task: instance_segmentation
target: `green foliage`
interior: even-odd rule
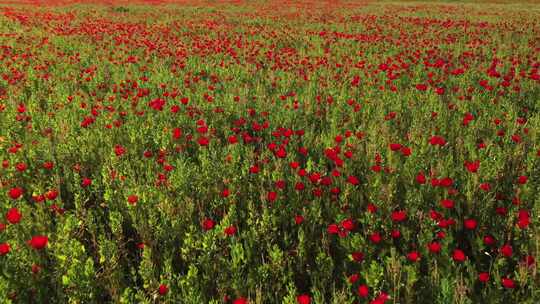
[[[540,192],[540,94],[538,83],[538,51],[539,13],[537,4],[464,4],[377,2],[309,2],[291,3],[250,1],[236,4],[135,5],[117,6],[81,3],[67,6],[13,6],[2,8],[0,26],[0,303],[230,303],[243,298],[252,303],[299,303],[302,294],[315,304],[375,303],[419,303],[540,303],[540,277],[538,273]],[[31,243],[34,236],[47,236],[46,245]],[[456,249],[464,251],[464,262],[453,256]],[[466,219],[475,219],[477,227],[465,228]],[[455,206],[447,209],[440,202],[450,198]],[[472,160],[480,163],[476,171],[466,168]],[[10,192],[18,186],[24,191],[18,196]],[[512,253],[503,253],[502,246],[510,245]],[[431,143],[436,135],[445,143]],[[368,287],[365,299],[360,287]],[[10,214],[15,208],[22,218]],[[427,246],[440,244],[440,251]],[[482,283],[481,273],[490,277]]]

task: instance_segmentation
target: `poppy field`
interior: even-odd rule
[[[191,303],[234,304],[285,303],[289,304],[402,303],[540,303],[539,255],[540,163],[540,4],[533,1],[420,2],[410,1],[28,1],[0,1],[0,303]]]

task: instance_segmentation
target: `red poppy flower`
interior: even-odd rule
[[[453,200],[449,199],[445,199],[441,201],[441,204],[444,208],[449,209],[453,208],[455,203],[454,202]]]
[[[200,137],[198,140],[198,144],[201,146],[208,146],[209,144],[209,139],[205,137]]]
[[[483,238],[483,243],[488,246],[490,246],[494,244],[495,242],[495,238],[490,235],[488,235]]]
[[[441,87],[437,87],[439,88],[436,88],[435,92],[439,95],[443,95],[445,91],[445,89]]]
[[[420,258],[420,253],[416,251],[413,251],[407,254],[407,259],[412,262],[417,262]]]
[[[528,179],[527,176],[522,176],[524,175],[520,176],[519,175],[517,182],[520,184],[524,184],[526,183]]]
[[[441,249],[441,247],[440,243],[436,242],[432,242],[428,244],[428,250],[432,253],[436,254],[440,253]]]
[[[512,289],[516,287],[514,280],[511,279],[506,277],[503,277],[501,280],[502,286],[508,289]]]
[[[180,128],[174,128],[172,132],[173,139],[177,140],[178,139],[182,136],[182,132]]]
[[[16,170],[20,172],[22,172],[26,170],[27,169],[27,165],[24,163],[17,163],[15,166]]]
[[[407,219],[407,215],[406,211],[402,210],[396,210],[398,211],[393,211],[391,217],[394,222],[402,222],[406,220]]]
[[[501,254],[506,257],[511,257],[513,253],[513,249],[511,245],[507,244],[506,244],[502,246],[500,250]]]
[[[352,175],[347,178],[347,182],[353,185],[358,185],[359,183],[359,179],[355,176]]]
[[[371,203],[370,202],[367,206],[367,209],[369,213],[375,213],[377,210],[379,208],[375,205]]]
[[[370,237],[369,237],[372,242],[376,244],[380,243],[382,240],[382,235],[381,237],[380,233],[376,232],[372,234],[371,233]]]
[[[48,162],[44,162],[43,164],[43,168],[47,169],[48,170],[52,170],[53,166],[54,168],[54,163],[49,161]]]
[[[416,84],[416,86],[415,86],[417,90],[422,91],[426,91],[428,87],[426,84],[420,83],[421,84]]]
[[[453,180],[451,178],[447,177],[444,178],[439,181],[439,185],[443,187],[451,187],[453,184]]]
[[[169,290],[167,285],[163,284],[161,284],[158,289],[158,293],[162,296],[166,295],[168,293],[168,289]]]
[[[528,211],[529,210],[523,210],[523,209],[518,211],[518,220],[517,224],[520,229],[524,229],[529,226],[530,222],[530,215]]]
[[[382,304],[387,303],[385,302],[389,300],[389,295],[384,292],[380,292],[380,293],[374,300],[369,303],[372,304]]]
[[[215,225],[215,222],[211,219],[207,218],[203,221],[202,226],[205,231],[207,231],[213,229]]]
[[[7,243],[0,243],[0,256],[2,256],[6,255],[10,252],[11,248],[9,244]]]
[[[231,225],[232,226],[227,227],[224,229],[224,233],[229,236],[235,235],[237,231],[237,228],[235,226]]]
[[[474,230],[477,226],[477,221],[474,219],[467,219],[464,221],[464,225],[466,229],[470,230]]]
[[[432,136],[429,141],[431,145],[435,145],[444,146],[446,144],[446,140],[443,137],[439,136]]]
[[[363,284],[363,285],[358,286],[358,287],[357,291],[360,297],[365,298],[369,295],[369,290],[368,286]]]
[[[425,175],[421,172],[417,174],[416,178],[416,182],[419,184],[424,184],[426,183],[426,179]]]
[[[491,190],[491,185],[488,183],[483,183],[481,184],[480,185],[480,189],[484,191],[486,191],[486,192]]]
[[[478,170],[480,165],[480,161],[476,160],[478,161],[470,162],[465,161],[465,166],[468,171],[472,173],[477,173]]]
[[[359,274],[353,274],[351,275],[350,275],[348,279],[349,283],[354,284],[359,278]]]
[[[11,189],[10,189],[8,194],[10,198],[14,199],[15,200],[21,197],[23,193],[23,189],[19,187],[15,187]]]
[[[337,224],[330,224],[327,229],[327,232],[330,234],[337,234],[339,232],[339,228]]]
[[[15,224],[19,223],[22,217],[22,215],[16,207],[12,207],[14,208],[9,209],[7,213],[6,214],[6,220],[11,224]]]
[[[489,277],[489,273],[485,272],[480,272],[482,273],[479,273],[478,277],[479,281],[484,283],[489,281],[490,275]]]
[[[371,168],[371,170],[378,173],[379,172],[383,169],[382,168],[380,165],[373,165]]]
[[[236,299],[231,303],[234,304],[248,304],[248,300],[246,298],[242,297]]]
[[[277,193],[273,191],[269,192],[268,192],[267,196],[267,200],[270,202],[272,202],[276,200],[277,198]]]
[[[48,200],[55,200],[57,197],[59,193],[57,190],[51,190],[47,192],[46,195],[45,195]]]
[[[411,155],[412,153],[412,149],[408,147],[402,147],[400,151],[401,151],[402,155],[407,157]]]
[[[303,294],[298,296],[297,297],[297,303],[300,304],[309,304],[311,303],[311,299],[309,295],[305,294]]]
[[[82,179],[81,186],[84,188],[90,186],[92,184],[92,180],[88,178],[86,178],[86,177]]]
[[[38,236],[33,236],[31,240],[28,241],[28,244],[33,248],[37,250],[40,250],[46,247],[48,243],[48,237],[43,235],[36,235]]]
[[[464,262],[467,258],[467,257],[463,251],[459,249],[455,249],[452,256],[454,261],[459,262]]]
[[[275,186],[279,189],[284,189],[286,186],[286,182],[283,180],[279,180],[275,182]]]
[[[344,219],[341,223],[341,225],[345,230],[350,231],[354,230],[355,226],[355,224],[353,220],[351,219]]]
[[[136,195],[129,195],[127,199],[128,203],[132,205],[135,205],[138,201],[138,196]]]
[[[401,149],[402,147],[402,145],[398,143],[391,143],[389,146],[392,151],[397,151]]]
[[[114,148],[114,153],[115,151],[116,156],[122,156],[126,151],[124,147],[120,145],[116,145]]]
[[[364,254],[361,252],[353,252],[351,255],[353,260],[357,262],[361,262],[364,258]]]

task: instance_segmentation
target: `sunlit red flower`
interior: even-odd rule
[[[203,221],[202,226],[205,231],[207,231],[213,229],[215,226],[215,222],[211,219],[207,218]]]
[[[470,162],[465,162],[465,166],[468,171],[472,173],[477,173],[480,166],[480,161],[476,160],[478,161]]]
[[[361,252],[353,252],[351,255],[352,259],[356,262],[361,262],[364,258],[364,254]]]
[[[526,181],[528,180],[527,176],[522,176],[524,175],[520,176],[519,176],[517,180],[518,184],[522,184],[522,185],[528,182]]]
[[[92,180],[90,178],[86,178],[86,177],[82,179],[81,186],[84,188],[90,186],[92,184]]]
[[[513,249],[511,245],[508,244],[504,244],[500,249],[501,254],[506,257],[511,257],[513,253]]]
[[[247,304],[249,303],[247,298],[241,297],[236,299],[231,303],[234,304]]]
[[[302,294],[297,296],[297,303],[300,304],[309,304],[311,303],[311,299],[309,295],[305,294]]]
[[[21,197],[23,193],[23,189],[19,187],[15,187],[11,189],[10,189],[8,193],[9,197],[15,200],[20,198]]]
[[[494,245],[495,244],[495,240],[493,236],[489,235],[485,235],[483,239],[483,243],[488,246]]]
[[[397,151],[401,149],[402,147],[402,145],[398,143],[391,143],[389,146],[392,151]]]
[[[172,135],[173,139],[177,140],[182,136],[182,132],[180,128],[174,128],[172,132]]]
[[[374,233],[372,233],[369,237],[372,242],[376,244],[380,243],[382,241],[382,237],[380,233],[376,232]]]
[[[237,232],[237,228],[235,226],[231,225],[232,226],[229,226],[224,229],[224,233],[229,236],[235,235]]]
[[[406,220],[407,219],[407,215],[406,211],[402,210],[395,210],[397,211],[393,211],[391,215],[392,221],[397,222],[402,222]]]
[[[470,230],[474,230],[477,226],[477,221],[474,219],[467,219],[464,221],[464,225],[466,229]]]
[[[424,184],[426,183],[426,179],[425,175],[421,172],[417,174],[416,178],[416,182],[419,184]]]
[[[54,200],[58,197],[59,193],[57,190],[49,190],[45,195],[48,201],[49,200]]]
[[[420,253],[416,251],[413,251],[407,254],[407,259],[412,262],[417,262],[420,258]]]
[[[356,225],[352,219],[346,219],[341,222],[341,225],[345,230],[350,231],[354,230]]]
[[[504,287],[508,289],[512,289],[516,288],[516,285],[514,280],[506,277],[502,277],[504,278],[501,278],[501,283],[503,286]]]
[[[327,229],[327,232],[330,234],[337,234],[339,231],[339,226],[336,224],[330,224]]]
[[[122,156],[126,151],[126,150],[123,146],[119,145],[117,145],[114,147],[114,151],[117,157],[118,156]]]
[[[169,289],[167,285],[163,284],[161,284],[158,289],[158,293],[162,296],[166,295],[167,294]]]
[[[359,285],[357,291],[358,295],[363,298],[366,298],[369,294],[369,289],[367,285]]]
[[[347,178],[348,183],[349,183],[353,185],[358,185],[359,183],[359,179],[356,177],[352,175]]]
[[[197,142],[201,146],[208,146],[209,144],[209,139],[205,137],[200,137]]]
[[[467,257],[463,251],[459,249],[455,249],[453,252],[452,257],[454,261],[459,262],[464,262],[467,258]]]
[[[8,210],[6,214],[6,220],[11,224],[16,224],[20,222],[21,221],[22,215],[19,210],[18,208],[14,207]]]
[[[4,256],[6,255],[10,252],[11,248],[9,244],[7,243],[0,243],[0,256]]]
[[[48,237],[43,235],[35,235],[37,236],[33,236],[28,242],[29,245],[33,248],[37,250],[40,250],[46,247],[48,243]]]
[[[135,205],[138,201],[138,196],[136,195],[129,195],[127,199],[128,203],[131,205]]]
[[[451,209],[453,208],[455,204],[453,200],[449,199],[445,199],[441,201],[441,205],[445,208],[447,209]]]

